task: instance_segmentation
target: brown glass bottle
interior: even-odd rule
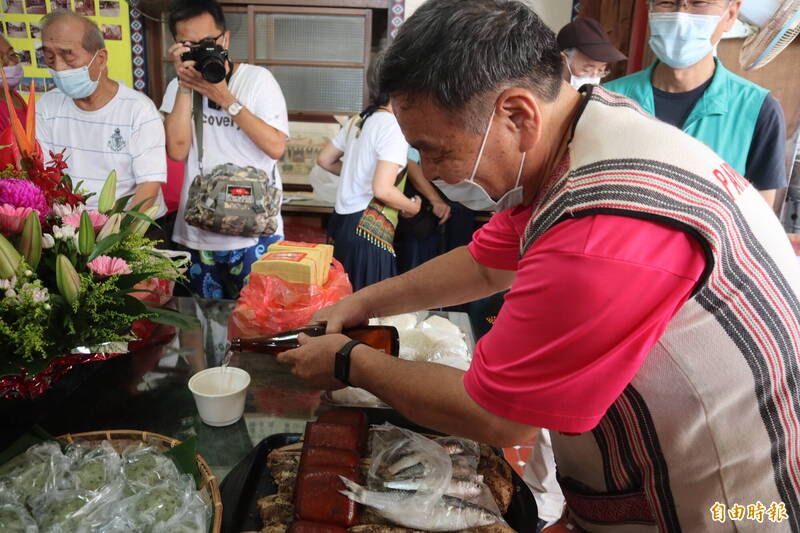
[[[298,338],[300,333],[312,336],[320,336],[325,334],[325,325],[313,325],[284,332],[268,337],[245,339],[237,337],[231,340],[230,350],[234,352],[254,352],[274,355],[295,348],[299,346]],[[376,349],[395,356],[399,354],[399,337],[396,328],[389,326],[360,326],[343,330],[343,334],[351,339],[358,340]]]

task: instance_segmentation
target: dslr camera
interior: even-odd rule
[[[180,56],[183,61],[195,61],[194,68],[201,73],[202,77],[210,83],[218,83],[225,79],[226,75],[225,65],[228,60],[228,51],[211,40],[191,47],[191,49]]]

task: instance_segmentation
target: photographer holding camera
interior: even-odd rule
[[[230,37],[220,5],[215,0],[174,0],[170,3],[168,24],[176,43],[169,49],[178,76],[168,84],[161,110],[165,115],[167,153],[172,159],[187,162],[173,239],[191,250],[193,264],[189,272],[192,292],[204,298],[236,298],[255,260],[266,251],[268,245],[282,237],[283,226],[280,214],[280,177],[275,164],[284,151],[288,134],[288,119],[285,101],[279,85],[267,69],[253,65],[233,62],[227,57]],[[255,205],[260,201],[252,214],[240,216],[236,223],[231,223],[230,213],[242,214],[240,207]],[[210,212],[204,209],[213,204]]]

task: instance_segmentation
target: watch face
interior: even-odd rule
[[[240,103],[236,102],[235,102],[228,107],[228,113],[234,116],[238,114],[242,109],[243,107]]]

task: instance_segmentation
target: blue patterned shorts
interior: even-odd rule
[[[237,299],[243,286],[247,283],[252,263],[266,253],[268,246],[283,239],[279,234],[266,237],[261,237],[256,245],[245,248],[227,251],[211,251],[190,249],[192,264],[189,270],[190,290],[196,296],[209,299]]]

